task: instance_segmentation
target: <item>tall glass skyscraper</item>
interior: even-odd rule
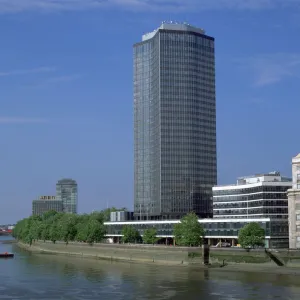
[[[76,214],[77,212],[78,191],[77,184],[75,180],[71,179],[62,179],[57,182],[56,187],[56,200],[58,200],[62,201],[63,207],[63,211],[66,213],[72,213]]]
[[[203,30],[186,24],[163,23],[158,29],[150,33],[144,35],[141,42],[134,45],[134,213],[135,219],[151,220],[160,219],[178,219],[190,211],[195,211],[200,218],[212,217],[212,186],[217,185],[216,134],[215,60],[214,47],[214,38],[206,35]]]

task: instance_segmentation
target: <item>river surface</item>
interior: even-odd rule
[[[127,299],[176,299],[191,300],[195,299],[224,300],[260,299],[264,300],[271,299],[300,300],[300,276],[242,272],[231,272],[204,270],[198,270],[197,268],[156,266],[124,263],[115,263],[51,255],[42,255],[32,254],[18,248],[17,245],[1,243],[6,237],[0,237],[0,252],[15,252],[15,259],[0,259],[0,299],[21,300],[30,300],[45,299],[50,300],[67,299],[86,300],[91,299],[96,300],[113,299],[111,300]]]

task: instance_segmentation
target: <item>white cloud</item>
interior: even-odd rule
[[[82,75],[78,74],[60,75],[56,73],[57,69],[53,67],[41,67],[39,68],[25,69],[21,69],[6,71],[0,71],[0,80],[2,76],[3,77],[23,76],[31,74],[49,73],[52,72],[57,74],[56,76],[43,79],[38,83],[31,85],[33,87],[42,87],[57,83],[70,82],[78,79],[82,77]]]
[[[38,118],[34,118],[16,117],[6,117],[0,116],[0,124],[17,124],[34,123],[44,123],[48,121],[45,119]]]
[[[53,83],[68,82],[76,80],[82,77],[82,75],[78,74],[73,74],[69,75],[64,75],[51,78],[46,79],[45,82],[47,84]]]
[[[248,10],[267,9],[277,7],[284,7],[286,6],[299,7],[300,3],[300,0],[0,0],[0,12],[4,13],[28,11],[38,10],[39,11],[53,11],[70,10],[93,9],[107,7],[118,7],[127,9],[150,10],[158,10],[162,11],[171,10],[188,10],[197,11],[211,9],[244,9]]]
[[[54,72],[56,69],[53,67],[41,67],[39,68],[28,69],[24,69],[5,71],[0,72],[0,77],[13,76],[23,75],[32,74],[43,73]]]
[[[241,68],[246,71],[251,72],[254,78],[254,86],[260,87],[277,83],[286,79],[290,77],[300,77],[300,54],[282,53],[278,53],[276,54],[260,55],[260,56],[245,58],[247,59],[241,59],[237,61]]]

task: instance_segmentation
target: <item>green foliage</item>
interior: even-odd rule
[[[123,227],[122,232],[123,237],[122,240],[125,243],[139,243],[141,241],[141,237],[138,231],[133,227],[129,225],[127,225]]]
[[[47,211],[46,213],[42,214],[44,215],[40,218],[45,221],[50,219],[54,217],[54,216],[58,214],[58,212],[53,210],[49,210],[51,211]]]
[[[143,242],[146,244],[155,244],[158,240],[157,236],[157,232],[156,228],[152,228],[145,230],[143,236]]]
[[[259,224],[254,222],[252,223],[247,224],[239,231],[238,240],[242,248],[254,248],[258,246],[264,246],[265,234],[265,229],[261,228]]]
[[[176,244],[182,246],[201,246],[205,234],[204,230],[202,226],[198,221],[198,216],[194,213],[189,213],[181,219],[180,223],[176,224],[175,224],[173,233],[174,235]]]
[[[91,218],[85,227],[86,235],[87,239],[86,240],[89,244],[93,244],[95,242],[101,242],[106,232],[103,223],[101,223],[95,219]]]
[[[101,242],[105,236],[106,231],[104,226],[105,214],[102,212],[94,212],[90,214],[79,215],[63,213],[58,213],[54,211],[49,211],[40,217],[38,216],[30,216],[30,217],[19,221],[16,225],[13,231],[13,237],[31,245],[34,240],[49,240],[54,243],[57,241],[63,241],[67,244],[71,241],[78,241],[87,242],[91,244],[95,242]]]
[[[77,227],[76,229],[77,219],[78,219],[76,215],[70,214],[65,214],[61,219],[60,233],[60,237],[68,244],[69,241],[73,241],[74,240],[77,233]]]
[[[60,226],[55,223],[54,223],[50,225],[49,234],[49,238],[54,244],[58,239],[59,241],[60,237],[61,233]]]

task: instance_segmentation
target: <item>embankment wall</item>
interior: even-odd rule
[[[300,268],[300,250],[284,249],[286,250],[280,249],[278,250],[274,250],[273,249],[272,254],[277,256],[284,264],[285,266],[290,267],[295,267]]]
[[[202,248],[176,247],[170,246],[148,245],[100,244],[88,245],[90,244],[72,242],[67,245],[63,242],[56,242],[55,244],[51,242],[35,241],[31,246],[18,242],[19,246],[29,251],[39,253],[64,255],[115,261],[123,261],[164,264],[177,265],[203,264]],[[264,250],[252,250],[248,252],[243,249],[210,248],[210,261],[213,266],[221,266],[224,262],[227,264],[274,264],[269,257],[265,254]]]

